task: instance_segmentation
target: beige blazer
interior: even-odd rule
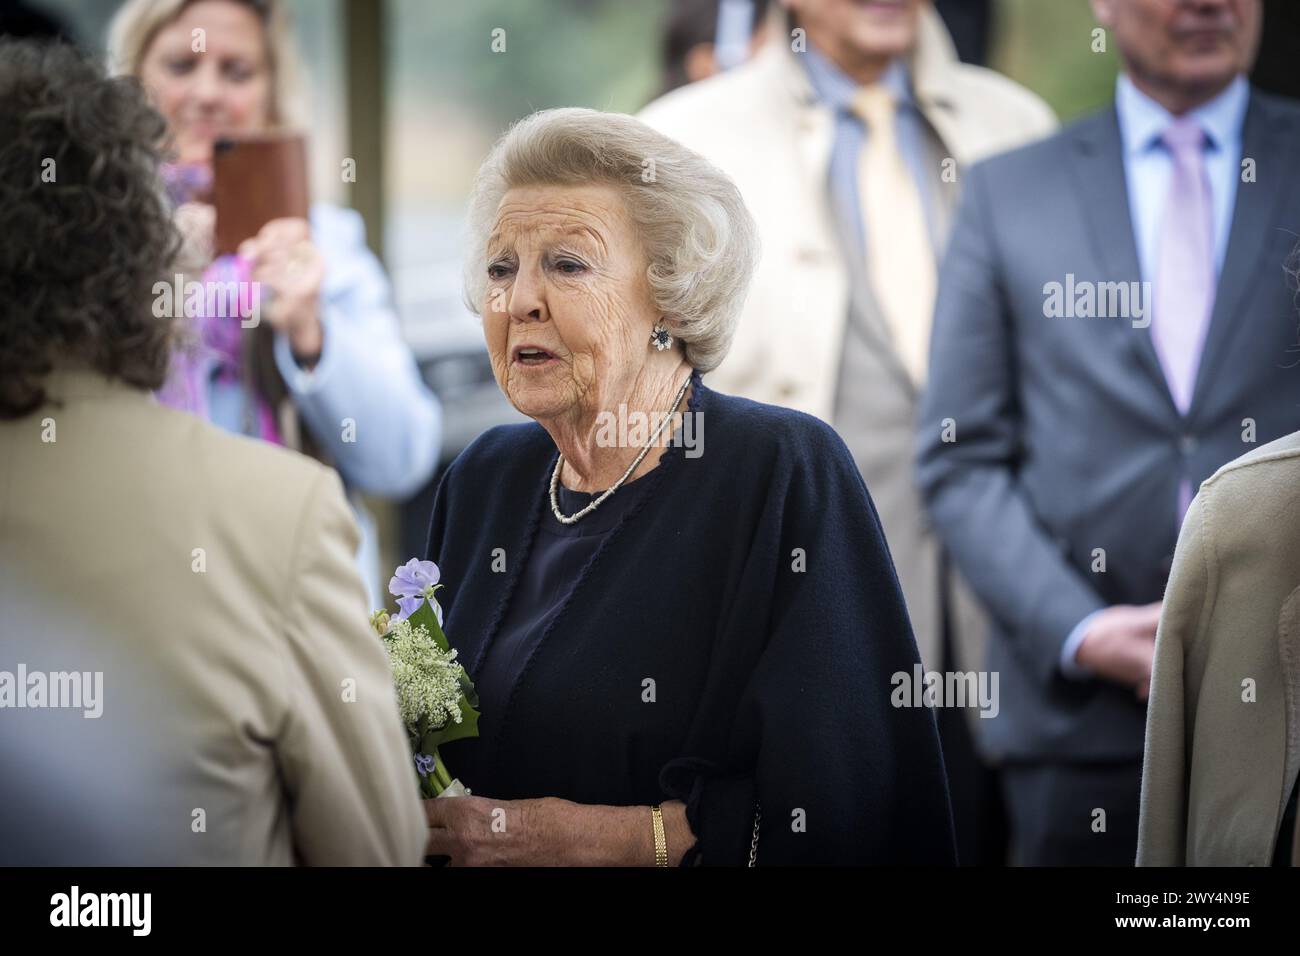
[[[1298,432],[1264,446],[1224,466],[1202,486],[1182,525],[1157,637],[1147,722],[1137,865],[1269,866],[1288,796],[1300,770],[1300,436]],[[1291,847],[1291,862],[1300,864],[1300,847]]]
[[[56,372],[47,385],[53,402],[24,419],[0,422],[0,671],[102,667],[102,716],[75,721],[75,755],[41,747],[40,735],[57,724],[30,712],[12,711],[0,718],[32,717],[25,736],[32,774],[89,764],[101,768],[73,785],[105,797],[87,800],[78,828],[106,835],[125,829],[140,836],[108,858],[60,844],[59,819],[48,819],[50,855],[99,863],[415,865],[422,861],[426,827],[385,653],[367,625],[368,606],[353,560],[359,535],[334,472],[298,454],[224,432],[188,415],[162,407],[143,392],[88,372]]]
[[[801,409],[834,425],[833,414],[845,332],[851,309],[873,334],[875,371],[869,375],[872,398],[854,411],[858,429],[879,437],[867,449],[852,449],[878,509],[905,596],[922,659],[928,667],[938,668],[945,586],[953,589],[952,616],[959,667],[983,668],[987,626],[978,603],[956,574],[943,575],[939,545],[916,490],[913,472],[915,427],[919,394],[897,354],[888,325],[865,282],[864,269],[850,270],[842,255],[827,187],[835,121],[831,109],[819,103],[778,19],[775,38],[750,62],[716,77],[674,91],[646,107],[640,118],[713,161],[736,182],[759,227],[763,250],[730,353],[708,379],[710,387],[763,402]],[[995,72],[961,63],[938,15],[926,7],[909,65],[917,104],[957,169],[957,183],[939,191],[941,223],[947,223],[955,206],[964,166],[1052,132],[1056,122],[1049,108],[1033,94]]]
[[[850,275],[840,253],[826,186],[834,132],[833,112],[815,99],[804,69],[781,32],[749,62],[718,76],[674,90],[645,108],[639,118],[710,159],[735,180],[760,227],[763,251],[736,339],[724,363],[710,375],[710,386],[768,403],[797,408],[830,422],[850,297]],[[993,71],[961,63],[938,15],[928,8],[923,13],[916,48],[908,60],[918,106],[957,164],[959,186],[961,167],[1053,132],[1056,118],[1037,96]]]

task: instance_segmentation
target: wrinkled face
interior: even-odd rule
[[[182,163],[206,163],[211,161],[213,143],[223,135],[256,132],[265,128],[269,120],[271,77],[260,20],[248,6],[228,0],[202,0],[187,7],[177,19],[161,28],[151,42],[141,62],[140,77],[160,112],[167,118]]]
[[[890,59],[905,54],[914,45],[921,7],[929,0],[784,0],[786,7],[794,12],[799,25],[806,29],[810,42],[834,56],[838,48],[849,59]]]
[[[608,409],[628,394],[650,355],[649,335],[660,315],[655,311],[646,277],[647,259],[621,197],[613,186],[536,186],[510,189],[501,200],[486,249],[487,290],[481,307],[489,355],[497,382],[518,411],[540,421]]]
[[[1093,11],[1099,22],[1113,33],[1123,60],[1135,78],[1159,89],[1175,90],[1192,99],[1221,90],[1236,74],[1249,71],[1258,48],[1262,18],[1259,0],[1093,0]]]

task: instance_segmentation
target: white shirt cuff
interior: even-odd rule
[[[321,389],[331,377],[331,371],[336,362],[334,353],[338,350],[331,347],[331,324],[326,318],[326,313],[323,308],[320,318],[322,329],[322,347],[318,360],[312,369],[305,369],[299,365],[293,355],[287,335],[279,332],[275,333],[273,349],[276,365],[291,394],[298,395],[308,395]]]
[[[1078,664],[1076,660],[1076,654],[1086,635],[1091,622],[1102,611],[1098,610],[1088,615],[1073,628],[1062,646],[1060,661],[1060,669],[1065,677],[1075,680],[1085,679],[1094,676],[1089,669]]]

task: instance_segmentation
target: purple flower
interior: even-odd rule
[[[389,593],[396,598],[427,597],[431,595],[431,589],[440,581],[440,571],[433,561],[423,561],[413,558],[404,565],[398,568],[389,583]]]
[[[433,771],[435,764],[435,760],[432,756],[420,753],[414,756],[417,772],[422,776],[427,776]]]
[[[398,622],[405,620],[418,610],[424,601],[423,597],[415,596],[417,597],[404,597],[397,600],[399,611],[395,618]]]
[[[393,620],[398,621],[405,620],[419,609],[424,600],[429,599],[441,627],[443,620],[442,609],[433,597],[434,589],[440,579],[440,571],[433,561],[422,561],[413,558],[404,565],[398,568],[389,583],[389,593],[398,599],[399,612]]]

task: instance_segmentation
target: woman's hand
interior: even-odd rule
[[[652,819],[648,806],[623,807],[579,804],[556,798],[546,798],[509,801],[476,796],[424,800],[430,830],[426,854],[450,857],[450,865],[507,865],[530,866],[567,865],[655,865]],[[671,866],[676,865],[694,840],[685,819],[684,805],[679,800],[662,805]]]
[[[426,854],[450,857],[450,866],[520,865],[553,865],[561,862],[551,848],[557,844],[555,828],[559,822],[550,804],[559,802],[548,798],[510,801],[471,796],[424,800],[429,829]]]
[[[320,295],[325,273],[324,259],[312,242],[308,221],[300,218],[283,218],[270,221],[254,237],[241,244],[238,252],[252,262],[252,279],[264,285],[273,294],[266,314],[272,327],[288,336],[292,353],[302,364],[314,364],[323,348],[323,332],[320,320]]]

